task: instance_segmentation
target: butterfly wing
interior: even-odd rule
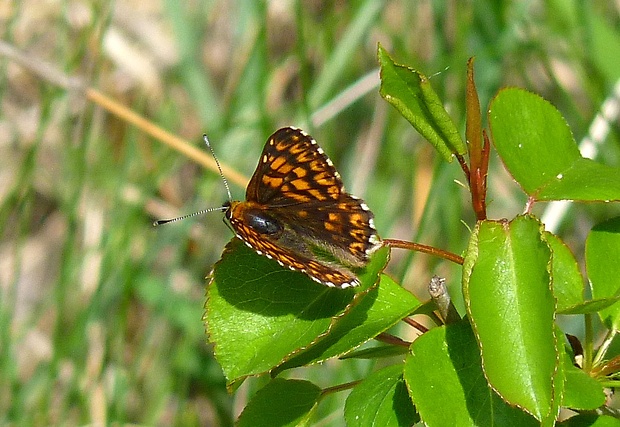
[[[280,129],[270,136],[264,148],[256,170],[251,179],[246,191],[246,200],[273,208],[297,204],[321,201],[332,202],[337,201],[344,192],[343,185],[339,175],[332,163],[317,144],[315,140],[300,129],[288,127]]]

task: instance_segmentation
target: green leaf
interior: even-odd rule
[[[582,157],[565,120],[554,106],[539,96],[518,88],[509,88],[500,91],[491,104],[489,112],[489,121],[493,142],[500,157],[511,174],[529,196],[537,200],[568,200],[601,201],[620,200],[620,169],[607,166]]]
[[[591,231],[586,241],[586,262],[587,272],[591,285],[593,298],[606,298],[617,297],[620,290],[620,264],[619,260],[620,248],[620,216],[597,225]],[[600,311],[599,316],[608,328],[618,329],[620,325],[620,302]]]
[[[620,200],[620,169],[601,164],[586,158],[579,158],[572,164],[570,168],[560,173],[550,181],[547,187],[541,189],[536,198],[540,200],[559,200],[605,201],[604,202]]]
[[[477,224],[466,255],[464,278],[464,292],[468,314],[473,326],[480,346],[485,374],[490,384],[508,403],[520,406],[540,420],[556,416],[551,412],[555,405],[554,378],[557,368],[557,345],[554,333],[554,313],[555,303],[551,288],[551,252],[542,237],[542,225],[532,216],[521,216],[511,221],[484,221]]]
[[[570,250],[559,237],[549,232],[544,231],[543,237],[551,249],[552,255],[552,267],[553,293],[557,301],[557,312],[562,312],[580,305],[584,303],[584,282],[576,260],[574,256]]]
[[[287,360],[294,353],[300,349],[308,346],[329,330],[335,318],[343,314],[348,305],[353,302],[356,292],[363,293],[377,281],[378,275],[387,262],[389,248],[383,248],[375,252],[364,273],[359,275],[361,285],[353,289],[336,289],[318,284],[302,273],[283,268],[273,260],[258,255],[235,237],[227,246],[220,261],[216,263],[207,292],[206,312],[204,318],[209,339],[215,346],[214,353],[230,384],[249,375],[254,375],[269,371]]]
[[[447,161],[452,162],[454,152],[464,156],[466,152],[466,147],[454,123],[446,111],[441,101],[433,89],[428,78],[422,74],[408,67],[396,64],[385,50],[379,44],[378,49],[378,57],[381,68],[380,76],[381,80],[380,95],[391,104],[411,123],[413,127],[437,149]]]
[[[419,421],[417,414],[409,396],[403,377],[403,364],[396,364],[376,371],[354,388],[347,399],[344,412],[346,422],[348,427],[382,426],[408,427]]]
[[[620,301],[620,295],[615,297],[596,299],[589,300],[577,305],[563,309],[560,314],[579,314],[596,313],[611,306]]]
[[[403,318],[413,312],[421,303],[409,292],[396,283],[389,276],[381,275],[379,285],[371,289],[365,294],[358,296],[359,302],[352,306],[344,315],[337,318],[326,334],[307,348],[281,366],[275,373],[283,369],[320,362],[335,356],[339,356],[355,348],[391,327]]]
[[[562,360],[565,377],[563,399],[562,406],[576,410],[593,410],[602,406],[605,402],[606,397],[601,384],[582,370],[574,366],[570,356],[564,351],[562,356]]]
[[[578,314],[595,313],[614,304],[620,300],[620,296],[614,296],[607,298],[592,299],[587,301],[583,299],[584,288],[583,279],[578,264],[569,248],[555,235],[546,231],[543,236],[553,252],[553,291],[557,301],[557,306],[556,311],[560,314]]]
[[[321,389],[310,382],[299,380],[291,380],[276,378],[256,393],[242,412],[237,422],[237,427],[271,427],[302,426],[309,425],[310,419],[321,395]]]
[[[415,340],[410,348],[412,352],[405,362],[404,377],[415,405],[424,423],[431,426],[535,426],[540,425],[535,419],[524,412],[505,403],[489,386],[483,374],[478,346],[470,325],[465,320],[458,323],[432,329]]]

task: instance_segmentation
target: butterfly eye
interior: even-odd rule
[[[266,234],[271,235],[275,234],[279,232],[283,229],[282,225],[275,219],[269,216],[262,212],[246,212],[246,223],[251,227],[257,232],[261,234]]]

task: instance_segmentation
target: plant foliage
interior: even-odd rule
[[[239,420],[241,426],[252,420],[252,425],[306,425],[323,396],[332,391],[304,381],[279,378],[284,370],[325,361],[330,358],[376,358],[400,353],[400,361],[379,370],[360,382],[335,387],[352,389],[345,406],[345,418],[349,426],[381,425],[408,426],[421,419],[429,425],[555,425],[562,407],[575,410],[571,423],[585,418],[603,423],[610,417],[585,413],[605,406],[604,387],[615,386],[618,360],[606,360],[606,345],[592,352],[593,342],[578,343],[568,339],[556,322],[558,314],[579,315],[590,325],[589,317],[597,314],[609,329],[608,340],[612,338],[620,322],[619,281],[620,221],[616,218],[594,227],[587,239],[587,272],[591,289],[586,289],[576,259],[558,236],[546,231],[539,218],[528,212],[511,219],[487,219],[484,203],[486,188],[489,144],[490,139],[509,173],[527,194],[529,207],[540,201],[560,200],[608,202],[620,200],[620,170],[582,157],[565,120],[551,104],[535,94],[516,88],[501,89],[488,106],[489,139],[482,131],[471,62],[468,95],[468,144],[464,143],[426,76],[415,70],[395,63],[380,46],[381,94],[449,161],[458,156],[472,188],[472,203],[479,218],[471,234],[462,269],[462,290],[467,312],[461,319],[448,323],[440,321],[401,352],[396,349],[403,340],[361,350],[357,347],[378,337],[385,341],[385,332],[401,320],[427,307],[382,272],[389,257],[388,245],[376,254],[361,278],[362,286],[353,290],[337,290],[318,285],[303,274],[284,269],[272,261],[258,255],[234,238],[213,271],[208,288],[205,319],[209,338],[232,389],[250,375],[269,374],[274,378],[253,397]],[[294,410],[275,411],[275,407],[289,407],[295,401]],[[463,157],[466,152],[470,158],[469,168]]]

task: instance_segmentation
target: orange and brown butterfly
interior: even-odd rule
[[[331,287],[344,288],[360,284],[355,271],[364,267],[369,261],[370,255],[383,244],[375,229],[372,212],[362,200],[345,192],[341,178],[330,160],[312,137],[298,128],[286,127],[278,130],[268,138],[255,171],[247,187],[245,201],[228,201],[221,209],[225,211],[225,218],[238,238],[259,254],[275,260],[283,266],[303,272],[315,281]]]

